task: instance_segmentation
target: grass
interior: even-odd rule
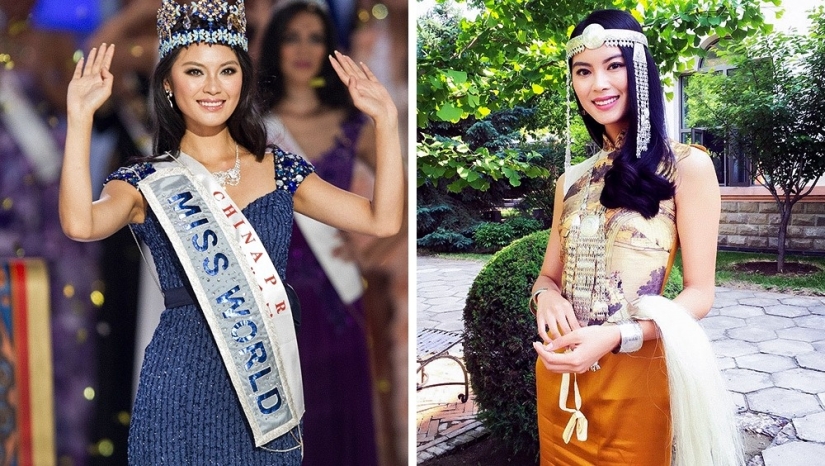
[[[482,262],[486,263],[488,261],[492,258],[494,254],[468,253],[437,253],[433,256],[445,259],[449,259],[470,260]]]
[[[717,255],[716,282],[718,286],[737,288],[757,288],[772,291],[825,296],[825,257],[797,256],[786,256],[786,262],[801,262],[815,265],[821,268],[820,272],[800,275],[786,274],[769,276],[760,274],[739,272],[732,269],[735,264],[751,261],[776,261],[776,254],[749,253],[726,251],[719,251]],[[681,288],[682,275],[681,270],[681,256],[677,255],[666,290],[666,296],[673,297]],[[444,253],[435,255],[439,257],[487,262],[493,254],[483,254],[465,253],[449,254]]]
[[[771,276],[759,274],[738,272],[731,268],[735,264],[750,261],[770,261],[776,263],[776,254],[760,254],[722,251],[717,254],[717,266],[716,281],[717,285],[734,287],[744,285],[742,284],[756,286],[772,291],[791,292],[820,295],[825,295],[825,257],[797,256],[786,256],[785,262],[800,262],[814,265],[819,267],[821,271],[814,273],[797,275],[793,274],[773,275]]]

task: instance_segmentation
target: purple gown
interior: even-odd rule
[[[44,180],[36,176],[37,171],[4,121],[0,118],[0,231],[0,258],[22,257],[43,258],[48,267],[50,294],[56,434],[55,438],[57,456],[79,466],[87,464],[95,405],[83,397],[86,387],[98,388],[96,358],[96,329],[98,310],[89,297],[100,288],[98,270],[99,244],[72,241],[63,234],[58,218],[58,179]],[[35,77],[27,73],[5,70],[0,75],[0,79],[17,79],[21,95],[37,110],[59,150],[64,148],[66,129],[65,116],[47,112],[49,107],[38,91]],[[48,154],[59,164],[63,154]],[[0,433],[0,441],[5,441],[8,431]],[[5,103],[0,101],[0,112],[5,110]]]
[[[294,225],[287,269],[288,283],[294,287],[301,301],[302,315],[298,339],[304,385],[306,412],[304,419],[305,466],[331,465],[342,466],[372,466],[377,464],[372,405],[372,388],[370,366],[365,334],[363,328],[364,314],[360,299],[348,307],[341,301],[297,226]],[[342,189],[350,188],[357,138],[367,118],[361,114],[357,114],[342,123],[342,137],[338,137],[333,147],[313,162],[317,173],[326,181]]]

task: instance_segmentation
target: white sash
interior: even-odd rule
[[[354,261],[344,260],[336,256],[334,251],[344,244],[339,234],[339,230],[301,214],[295,212],[294,216],[295,222],[340,298],[346,304],[350,304],[359,298],[363,293],[363,284],[360,271]],[[267,118],[267,132],[271,135],[278,131],[282,134],[282,139],[277,144],[285,150],[300,156],[306,160],[304,153],[293,137],[277,116],[271,114]]]
[[[304,412],[303,393],[297,342],[286,290],[259,237],[240,210],[208,171],[199,162],[180,152],[176,162],[155,163],[156,171],[137,184],[166,232],[178,256],[208,323],[254,436],[255,446],[261,446],[288,432],[298,424]]]
[[[22,151],[32,165],[39,181],[47,184],[57,180],[60,172],[62,149],[59,149],[47,125],[38,114],[34,107],[23,94],[17,76],[11,72],[4,72],[0,80],[0,104],[4,108],[0,113],[0,118],[11,133]]]

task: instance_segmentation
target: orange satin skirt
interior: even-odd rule
[[[572,415],[560,409],[559,402],[561,375],[546,370],[539,359],[536,366],[537,404],[541,466],[595,465],[602,466],[669,466],[671,462],[671,422],[668,383],[663,352],[658,340],[649,340],[638,352],[625,354],[608,353],[600,359],[601,370],[576,375],[582,400],[581,410],[588,421],[587,441],[579,442],[574,434],[567,445],[561,435]],[[565,405],[569,408],[575,407],[571,376],[569,395]]]

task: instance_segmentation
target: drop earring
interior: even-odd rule
[[[165,89],[165,93],[168,101],[170,105],[170,107],[174,108],[174,105],[172,100],[173,94],[171,90],[169,89]]]

